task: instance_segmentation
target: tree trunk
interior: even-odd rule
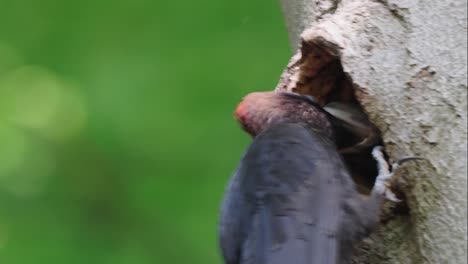
[[[296,48],[302,47],[292,59],[282,76],[277,89],[287,89],[312,94],[311,90],[330,86],[343,85],[329,79],[337,74],[336,69],[326,69],[331,57],[337,58],[348,85],[352,86],[356,97],[373,123],[381,130],[386,149],[392,161],[404,155],[413,155],[427,158],[427,162],[413,163],[407,166],[398,179],[398,185],[404,194],[409,210],[408,214],[395,216],[381,225],[377,231],[359,246],[354,257],[354,263],[466,263],[467,255],[467,34],[467,3],[462,0],[419,1],[415,0],[384,0],[380,1],[354,0],[333,1],[329,0],[282,0],[282,6],[287,23],[291,45]],[[320,75],[322,79],[313,83],[309,81]]]

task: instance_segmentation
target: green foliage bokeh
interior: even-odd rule
[[[290,55],[283,19],[277,2],[252,0],[230,1],[163,1],[125,0],[115,1],[1,0],[0,19],[0,263],[17,264],[50,263],[70,264],[77,263],[115,264],[126,263],[221,263],[217,241],[218,210],[225,186],[250,140],[239,128],[232,116],[234,108],[244,95],[252,91],[273,89]]]

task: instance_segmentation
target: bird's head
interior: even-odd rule
[[[274,92],[256,92],[248,94],[237,107],[234,114],[236,118],[240,123],[244,130],[254,137],[272,125],[283,122],[300,123],[312,128],[323,131],[329,135],[332,135],[332,128],[326,113],[313,97],[289,92]]]

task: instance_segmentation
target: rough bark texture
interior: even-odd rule
[[[352,85],[357,98],[371,119],[381,130],[387,151],[393,160],[405,155],[422,156],[430,161],[410,164],[397,181],[404,194],[410,211],[409,215],[395,216],[384,224],[368,239],[362,243],[356,253],[354,263],[466,263],[467,259],[467,29],[467,6],[464,0],[419,1],[415,0],[390,0],[384,1],[353,0],[331,1],[309,0],[282,0],[282,6],[286,19],[292,46],[296,48],[302,43],[337,58],[341,63],[343,71]],[[297,89],[305,84],[300,80],[309,79],[300,64],[304,64],[305,50],[293,56],[276,89]]]

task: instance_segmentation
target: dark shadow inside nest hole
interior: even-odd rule
[[[325,107],[332,105],[337,105],[348,106],[340,109],[340,111],[350,111],[346,114],[354,120],[355,115],[360,117],[353,121],[362,119],[360,125],[368,126],[368,136],[361,128],[360,133],[346,132],[340,134],[337,138],[337,144],[339,149],[357,144],[373,133],[376,138],[373,144],[352,152],[346,153],[340,153],[356,184],[360,193],[368,195],[374,184],[378,172],[376,162],[371,154],[373,146],[377,144],[382,144],[379,131],[368,119],[355,94],[355,89],[351,80],[344,72],[336,47],[330,46],[330,43],[312,44],[307,44],[303,43],[301,50],[302,56],[296,65],[299,66],[299,73],[297,82],[292,91],[302,94],[314,96],[321,105]]]

